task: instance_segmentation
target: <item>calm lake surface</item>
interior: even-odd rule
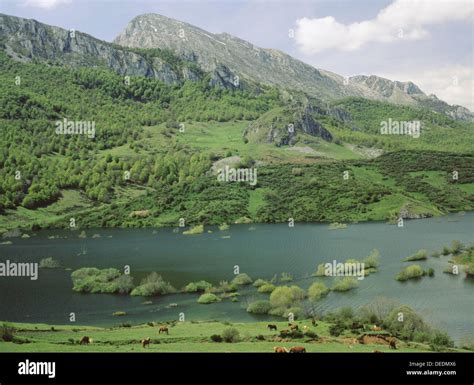
[[[407,263],[402,262],[403,258],[421,249],[438,250],[456,238],[466,244],[474,241],[474,212],[406,222],[403,228],[381,222],[353,224],[342,230],[330,230],[327,224],[296,224],[293,229],[284,224],[265,224],[235,225],[223,232],[211,227],[212,232],[198,235],[183,235],[170,229],[86,229],[87,239],[78,238],[79,231],[58,230],[37,232],[28,239],[12,238],[12,245],[0,245],[0,261],[35,262],[50,256],[61,262],[61,269],[39,269],[39,280],[33,281],[28,278],[0,277],[0,320],[68,324],[70,312],[75,312],[77,325],[116,325],[126,322],[134,323],[176,319],[182,311],[186,320],[213,320],[248,321],[266,319],[248,314],[245,310],[247,302],[261,297],[254,288],[243,289],[240,302],[233,303],[228,300],[209,305],[196,304],[197,294],[178,294],[153,298],[153,305],[141,304],[148,298],[100,294],[81,294],[72,292],[71,271],[82,267],[115,268],[122,270],[128,264],[136,284],[151,271],[157,271],[178,289],[191,281],[204,279],[213,283],[232,279],[235,264],[253,278],[269,278],[284,271],[294,275],[293,283],[306,288],[316,280],[323,280],[330,287],[332,278],[310,278],[318,264],[335,260],[342,262],[349,258],[364,258],[376,247],[381,254],[379,271],[365,278],[355,290],[345,293],[331,293],[320,302],[322,309],[328,310],[344,306],[360,307],[379,297],[386,297],[411,306],[422,314],[429,323],[448,332],[455,340],[474,335],[474,280],[465,278],[464,272],[454,276],[441,272],[448,264],[448,257],[432,258],[416,263],[435,270],[435,276],[404,283],[397,282],[394,277]],[[111,316],[114,311],[126,311],[124,318]],[[91,238],[98,233],[101,238]]]

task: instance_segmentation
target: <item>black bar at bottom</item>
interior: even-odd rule
[[[114,354],[98,353],[1,353],[0,358],[0,385],[27,384],[79,384],[83,385],[104,384],[129,384],[133,385],[148,384],[274,384],[296,385],[301,384],[407,384],[427,384],[472,385],[474,381],[474,355],[469,353],[436,353],[430,354],[390,353],[318,353],[296,354],[260,354],[168,353],[164,354],[146,353],[118,353]],[[30,362],[55,362],[55,377],[50,379],[48,375],[28,374],[19,374],[20,363]]]

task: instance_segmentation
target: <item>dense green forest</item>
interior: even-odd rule
[[[473,129],[472,124],[458,122],[431,111],[356,98],[343,99],[326,106],[303,95],[261,86],[256,90],[232,90],[209,86],[209,74],[201,73],[200,80],[169,84],[150,78],[132,77],[127,79],[103,68],[73,68],[37,63],[17,63],[0,52],[0,214],[0,227],[65,227],[69,216],[74,215],[82,227],[105,226],[151,226],[176,225],[179,218],[186,218],[186,224],[215,224],[240,221],[281,222],[291,217],[298,221],[348,221],[394,219],[402,207],[408,207],[416,214],[436,215],[456,210],[471,210],[473,205],[474,161],[470,147]],[[246,126],[266,113],[275,111],[272,125],[289,119],[275,114],[286,106],[309,106],[313,118],[334,136],[333,143],[300,132],[295,147],[308,146],[314,153],[305,154],[270,143],[249,143],[243,134]],[[258,183],[254,186],[244,183],[219,183],[211,170],[213,163],[229,156],[235,157],[234,167],[258,167]],[[377,135],[380,122],[388,116],[401,120],[421,119],[426,122],[427,135],[419,139]],[[56,125],[64,120],[94,122],[94,135],[57,135]],[[167,51],[151,50],[148,54],[168,61],[174,67],[187,65]],[[373,161],[360,154],[369,147],[389,152]],[[145,215],[132,216],[133,211],[147,210]]]

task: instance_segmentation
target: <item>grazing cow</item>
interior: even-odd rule
[[[83,336],[80,341],[80,345],[87,345],[91,343],[93,341],[87,336]]]
[[[316,327],[317,325],[316,321],[313,317],[312,321],[311,321],[313,326]]]
[[[164,333],[169,334],[169,330],[168,327],[164,326],[161,326],[159,330],[159,334]]]
[[[288,353],[288,349],[284,347],[275,346],[274,348],[274,352],[277,353]]]
[[[268,324],[267,327],[269,330],[275,330],[275,331],[277,330],[277,326],[274,324]]]
[[[298,325],[290,323],[288,325],[292,331],[296,330],[300,330],[299,329]]]
[[[373,325],[371,329],[373,331],[381,331],[382,329],[381,327],[374,325]]]
[[[145,348],[145,347],[150,345],[151,339],[149,336],[148,338],[141,340],[142,347]]]
[[[289,351],[291,353],[306,353],[306,351],[305,347],[299,346],[294,346],[296,347],[291,347]]]
[[[389,344],[389,348],[392,349],[396,350],[397,349],[396,344],[396,339],[392,337],[388,339]]]

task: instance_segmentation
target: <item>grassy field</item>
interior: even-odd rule
[[[169,335],[158,333],[159,323],[152,326],[147,324],[128,327],[103,328],[76,326],[54,326],[43,324],[25,324],[19,323],[13,324],[16,330],[13,342],[0,341],[0,352],[273,352],[273,346],[283,346],[289,348],[293,346],[304,346],[308,352],[371,352],[375,350],[390,352],[388,344],[376,343],[362,344],[355,341],[356,334],[347,332],[339,337],[331,337],[328,331],[329,324],[320,321],[314,328],[309,321],[297,321],[301,330],[305,325],[319,336],[318,340],[306,337],[291,340],[278,338],[278,332],[268,330],[265,322],[245,323],[211,322],[179,322],[169,324]],[[241,333],[239,342],[228,343],[224,342],[212,342],[210,336],[214,334],[221,334],[223,330],[230,327],[235,328]],[[415,343],[407,343],[399,341],[397,352],[414,352],[431,351],[427,345]],[[80,345],[79,341],[84,335],[94,339],[90,345]],[[151,337],[151,345],[146,348],[141,347],[140,340]],[[279,330],[287,328],[287,322],[275,322]]]

